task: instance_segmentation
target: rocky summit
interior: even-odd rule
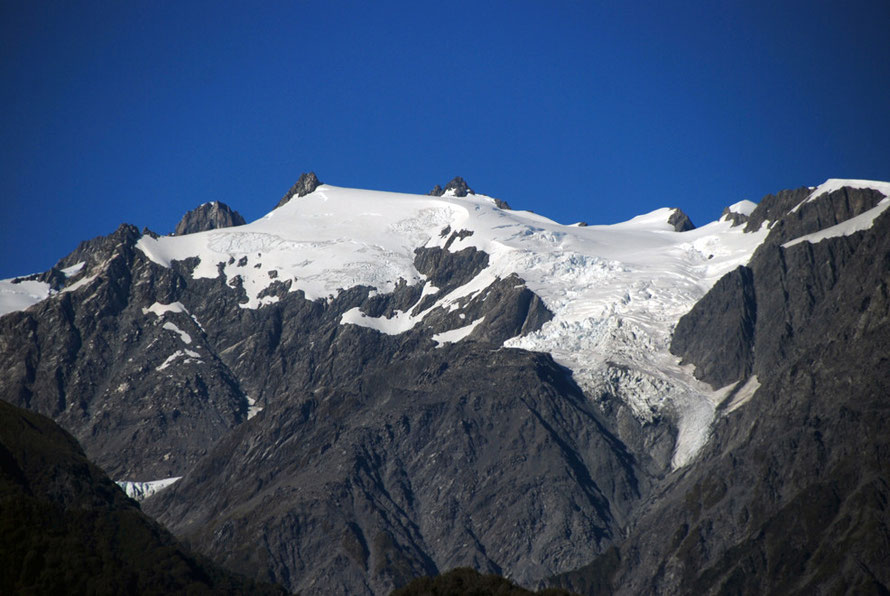
[[[193,210],[186,213],[177,225],[174,234],[178,236],[216,229],[242,225],[246,223],[244,219],[238,212],[233,210],[227,205],[217,201],[205,203]]]
[[[267,216],[243,225],[204,204],[184,219],[173,236],[158,236],[129,225],[82,244],[47,272],[0,282],[0,399],[55,419],[120,489],[82,462],[114,508],[141,498],[142,510],[216,565],[303,594],[382,594],[457,585],[516,590],[569,590],[583,594],[816,593],[883,593],[890,585],[886,562],[890,458],[886,443],[890,371],[890,183],[841,179],[729,205],[720,219],[696,228],[679,209],[663,208],[614,225],[563,225],[471,190],[460,177],[426,196],[361,190],[326,185],[306,173]],[[213,575],[234,591],[269,590],[235,575]],[[4,475],[20,479],[19,467],[3,464]]]

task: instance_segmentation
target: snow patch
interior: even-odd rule
[[[127,496],[137,501],[142,501],[164,489],[178,481],[182,477],[172,477],[169,478],[151,481],[119,481],[115,482],[126,492]]]
[[[413,317],[408,312],[400,311],[396,311],[391,318],[381,317],[371,317],[361,312],[360,308],[356,307],[344,313],[341,317],[340,324],[351,324],[372,329],[388,335],[398,335],[410,330],[423,317]]]
[[[483,321],[485,317],[483,317],[465,326],[433,335],[432,340],[439,344],[437,347],[441,347],[447,343],[455,343],[465,338]]]
[[[625,222],[614,224],[611,227],[615,229],[645,229],[651,231],[657,231],[676,232],[674,226],[668,222],[677,210],[673,208],[660,208],[648,213],[637,216]]]
[[[71,277],[77,274],[83,269],[85,265],[85,261],[81,261],[69,267],[62,269],[61,272],[65,277]]]
[[[249,421],[251,419],[264,409],[260,406],[256,406],[256,400],[250,397],[246,397],[248,404],[248,413],[247,415]]]
[[[160,317],[169,312],[178,313],[188,313],[183,304],[177,301],[169,304],[164,304],[157,302],[153,303],[150,307],[141,309],[144,316],[150,313],[154,314],[159,317]]]
[[[61,290],[60,293],[64,293],[73,292],[89,284],[93,281],[98,277],[98,273],[84,278],[83,278]]]
[[[203,362],[200,359],[200,354],[191,350],[186,349],[184,350],[179,350],[168,356],[160,366],[156,367],[156,371],[163,371],[173,363],[177,358],[185,358],[182,363],[185,364],[194,363],[199,364]]]
[[[742,201],[735,203],[731,205],[727,208],[731,213],[735,213],[747,216],[750,216],[752,212],[757,208],[757,204],[749,200],[742,200]]]
[[[190,335],[186,332],[182,330],[172,322],[166,322],[162,325],[164,329],[172,331],[180,335],[181,340],[186,344],[191,344],[192,340]]]

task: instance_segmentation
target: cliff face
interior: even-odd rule
[[[672,346],[708,383],[734,386],[723,403],[709,443],[697,464],[667,479],[665,488],[645,506],[647,510],[627,539],[583,569],[556,579],[556,583],[587,593],[884,593],[890,581],[885,563],[890,525],[886,504],[890,495],[890,440],[883,428],[890,412],[890,217],[885,211],[850,234],[855,218],[872,209],[884,198],[873,191],[844,188],[794,208],[807,194],[784,203],[786,211],[747,267],[729,274],[679,322]],[[758,209],[775,209],[775,201],[764,201]],[[822,229],[822,236],[799,239]]]

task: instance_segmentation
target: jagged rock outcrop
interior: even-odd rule
[[[179,236],[199,232],[242,225],[246,223],[244,219],[237,211],[233,210],[227,205],[217,201],[205,203],[185,214],[175,228],[174,235]]]
[[[437,185],[427,194],[430,196],[444,196],[447,192],[452,191],[454,197],[465,197],[469,195],[475,195],[475,193],[468,185],[464,179],[458,176],[446,184],[445,189]],[[494,197],[493,201],[498,208],[507,210],[511,209],[510,205],[505,201]]]
[[[276,208],[280,207],[288,202],[294,197],[303,197],[315,191],[317,187],[322,185],[322,182],[319,180],[314,172],[310,172],[301,174],[298,180],[285,194],[276,206]]]
[[[428,194],[431,196],[442,196],[449,191],[453,191],[453,195],[457,197],[465,197],[469,194],[476,194],[468,185],[466,181],[461,177],[457,176],[447,183],[444,189],[437,184]]]
[[[0,401],[0,561],[0,592],[7,594],[41,593],[236,594],[284,594],[284,590],[226,572],[186,549],[169,533],[149,518],[98,468],[87,459],[74,439],[49,419]]]
[[[674,208],[667,222],[678,232],[683,232],[695,229],[695,226],[687,215],[681,209]]]
[[[748,265],[729,274],[679,323],[672,348],[715,387],[739,381],[723,403],[710,440],[695,466],[673,474],[653,496],[629,536],[584,568],[553,580],[587,594],[768,593],[886,593],[890,584],[890,575],[885,564],[890,523],[886,505],[890,497],[890,441],[882,426],[890,414],[890,217],[885,210],[868,229],[811,242],[789,243],[797,238],[849,219],[875,206],[883,197],[874,190],[844,188],[802,204],[810,189],[780,193],[764,200],[748,222],[777,218],[769,236]]]
[[[732,222],[733,227],[744,225],[749,221],[749,215],[737,211],[733,211],[730,207],[725,207],[721,215],[721,220],[726,220]]]
[[[751,232],[759,230],[765,221],[776,221],[785,216],[796,206],[806,199],[813,190],[807,187],[800,187],[792,190],[783,190],[775,194],[769,194],[762,198],[755,209],[748,218],[744,231]]]

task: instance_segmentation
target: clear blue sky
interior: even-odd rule
[[[484,2],[289,1],[238,2],[1,0],[0,9],[0,278],[46,270],[84,239],[109,233],[124,221],[168,234],[185,211],[209,199],[227,202],[251,221],[269,211],[302,171],[312,170],[333,185],[423,193],[459,174],[477,190],[564,222],[614,223],[661,206],[680,206],[699,224],[717,218],[725,205],[785,188],[817,184],[830,177],[890,179],[890,3],[886,1],[587,2],[560,0]]]

